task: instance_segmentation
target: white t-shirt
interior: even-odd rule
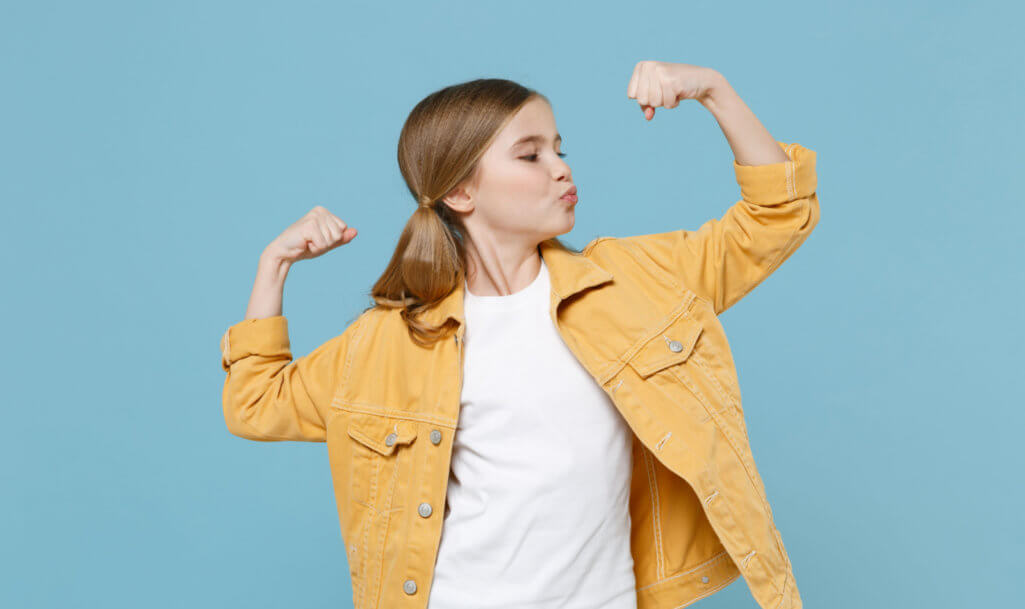
[[[565,345],[549,314],[550,282],[543,258],[540,272],[529,286],[509,296],[476,296],[465,290],[464,374],[460,412],[454,444],[441,539],[428,609],[637,609],[631,550],[629,501],[632,464],[632,433],[613,403]]]

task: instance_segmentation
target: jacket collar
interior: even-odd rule
[[[562,249],[551,240],[545,240],[538,245],[539,252],[548,268],[552,291],[553,311],[558,303],[585,289],[603,284],[613,279],[613,274],[600,266],[585,255]],[[438,327],[449,318],[457,319],[461,326],[464,322],[464,287],[461,281],[453,290],[436,305],[422,313],[421,320]]]

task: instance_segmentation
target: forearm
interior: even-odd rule
[[[737,163],[741,165],[760,165],[784,162],[790,160],[774,138],[739,96],[725,78],[720,75],[716,79],[716,83],[701,102],[714,116],[729,143]]]
[[[265,250],[260,257],[257,272],[247,310],[245,319],[264,318],[282,315],[283,289],[291,263],[284,261],[270,250]]]

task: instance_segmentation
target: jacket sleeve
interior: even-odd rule
[[[709,220],[695,230],[680,230],[621,238],[624,244],[635,246],[653,263],[669,272],[697,295],[711,302],[717,315],[725,311],[763,281],[803,243],[819,220],[819,205],[816,193],[816,153],[796,143],[777,142],[790,159],[784,162],[751,166],[732,163],[742,197],[722,217]]]
[[[223,413],[229,432],[242,438],[259,441],[295,441],[326,442],[326,414],[347,358],[351,336],[359,321],[352,324],[341,334],[324,343],[308,354],[293,361],[286,319],[283,315],[265,318],[247,319],[229,327],[221,338],[222,368],[227,372],[222,395]]]

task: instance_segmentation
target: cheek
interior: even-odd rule
[[[542,169],[540,165],[529,165],[521,173],[516,185],[517,191],[526,199],[541,204],[548,203],[548,198],[550,198],[552,189],[551,185],[552,179],[550,175],[547,171]]]
[[[502,209],[503,214],[516,211],[522,213],[543,207],[548,194],[546,178],[538,179],[537,172],[525,171],[518,172],[511,172],[489,183],[485,200],[495,203],[497,207]]]

